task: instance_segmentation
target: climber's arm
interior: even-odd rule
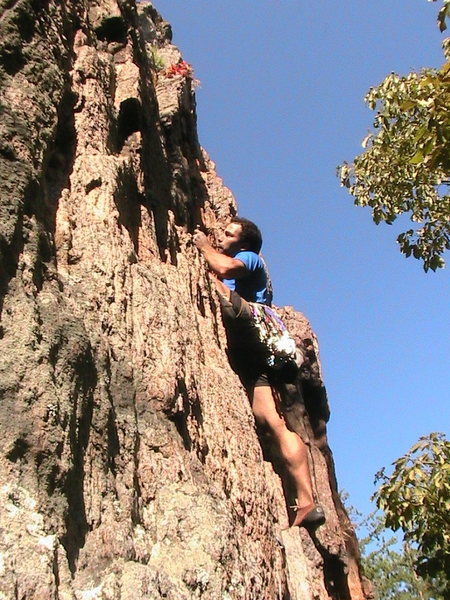
[[[211,246],[207,238],[202,232],[197,231],[194,235],[193,239],[196,246],[202,253],[212,271],[218,275],[221,279],[233,279],[240,278],[246,275],[248,270],[247,269],[243,262],[221,253]]]

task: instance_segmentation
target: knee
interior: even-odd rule
[[[279,443],[281,443],[285,440],[289,433],[289,431],[283,419],[281,418],[276,418],[279,416],[268,415],[263,415],[259,422],[257,418],[257,424],[265,427],[270,435]]]
[[[307,459],[306,454],[303,453],[300,446],[296,440],[291,439],[289,442],[283,445],[283,454],[285,459],[287,463],[293,466],[300,466],[307,463]]]

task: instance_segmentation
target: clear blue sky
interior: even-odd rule
[[[358,0],[310,2],[298,0],[229,0],[223,3],[204,0],[155,0],[154,5],[173,26],[174,41],[202,84],[197,91],[199,140],[216,163],[218,172],[237,199],[240,214],[258,222],[264,234],[264,253],[274,280],[276,305],[292,305],[308,317],[319,338],[324,375],[332,413],[328,428],[329,442],[334,454],[339,485],[350,494],[350,502],[365,513],[370,512],[374,473],[404,453],[421,435],[440,430],[450,435],[449,272],[424,273],[419,261],[401,256],[394,241],[399,227],[373,224],[368,209],[355,208],[348,193],[340,188],[335,173],[337,165],[361,152],[361,141],[372,126],[373,114],[363,103],[364,94],[392,71],[402,74],[425,67],[442,65],[441,35],[435,23],[439,4],[423,0],[362,2]]]

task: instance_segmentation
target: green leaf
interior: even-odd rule
[[[418,150],[408,162],[409,162],[409,164],[415,165],[420,163],[423,162],[424,158],[424,154],[423,154],[422,150]]]
[[[445,3],[444,5],[440,10],[438,14],[438,23],[441,33],[447,29],[447,26],[445,21],[447,16],[448,16],[448,12],[449,8]]]
[[[400,105],[401,110],[405,111],[409,110],[415,106],[415,103],[411,100],[410,99],[405,101]]]

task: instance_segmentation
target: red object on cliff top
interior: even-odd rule
[[[192,77],[192,66],[184,61],[181,61],[176,64],[170,66],[164,70],[164,75],[169,78],[179,75],[186,77]]]

